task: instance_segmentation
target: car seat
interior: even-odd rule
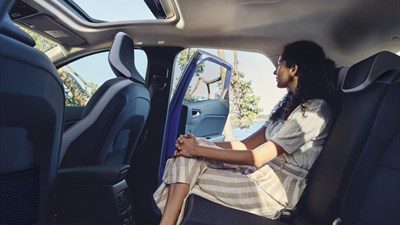
[[[355,168],[351,175],[350,182],[346,189],[344,197],[341,202],[341,207],[339,212],[335,221],[336,224],[351,225],[355,224],[359,225],[363,224],[380,225],[392,225],[399,224],[400,179],[400,105],[398,102],[400,95],[400,56],[387,52],[382,52],[367,59],[353,66],[353,72],[360,72],[368,68],[368,64],[371,65],[368,73],[362,73],[366,76],[355,79],[347,79],[343,86],[344,93],[352,94],[361,93],[374,86],[380,86],[380,88],[385,90],[377,108],[374,118],[370,121],[372,124],[371,129],[367,130],[368,135],[361,153],[354,162]]]
[[[71,127],[64,133],[60,156],[60,168],[57,183],[57,224],[134,224],[136,219],[134,205],[129,188],[125,179],[130,167],[134,151],[138,145],[143,128],[146,122],[150,107],[150,98],[148,89],[144,86],[145,82],[134,66],[134,49],[133,40],[127,34],[120,32],[115,35],[109,54],[109,62],[117,78],[106,81],[95,93],[89,101],[83,112],[82,119]]]
[[[3,21],[0,28],[0,159],[0,224],[35,224],[48,225],[53,224],[54,208],[54,192],[62,134],[65,98],[63,85],[53,64],[45,54],[33,48],[35,41],[27,34],[14,25],[7,13],[14,1],[1,1],[0,6],[2,13],[0,17]]]
[[[134,63],[134,49],[133,40],[125,33],[120,32],[116,34],[109,53],[109,62],[112,69],[117,77],[107,81],[96,91],[86,106],[83,112],[82,119],[64,133],[60,157],[60,168],[66,168],[90,165],[103,165],[130,164],[133,152],[136,147],[150,109],[150,97],[143,78],[136,69]]]

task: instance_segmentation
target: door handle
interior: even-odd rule
[[[201,114],[200,110],[192,110],[192,117],[195,118],[199,117]]]

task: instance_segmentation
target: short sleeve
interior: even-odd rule
[[[271,138],[271,141],[281,146],[287,154],[291,154],[298,150],[305,150],[310,148],[301,148],[311,142],[316,141],[322,134],[325,138],[327,135],[327,127],[329,123],[330,125],[331,116],[329,107],[324,100],[311,100],[306,103],[306,107],[305,112],[301,111],[301,106],[297,107],[289,116],[288,118],[283,124],[280,130],[275,133]]]

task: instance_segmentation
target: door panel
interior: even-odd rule
[[[186,116],[184,121],[185,125],[185,129],[184,133],[192,133],[198,137],[203,137],[215,141],[221,141],[225,139],[222,133],[226,122],[229,111],[229,104],[225,100],[213,99],[199,102],[187,103],[183,104],[182,110],[187,112],[181,114]]]
[[[202,137],[216,141],[220,141],[224,140],[223,130],[229,113],[229,106],[228,89],[225,84],[229,85],[229,76],[226,76],[227,68],[213,61],[206,60],[200,64],[190,82],[186,92],[182,109],[182,116],[181,123],[184,123],[184,129],[179,133],[192,133],[198,137]]]

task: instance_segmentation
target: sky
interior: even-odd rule
[[[148,7],[146,5],[143,0],[81,0],[72,0],[76,3],[90,16],[95,19],[107,21],[137,20],[154,20],[155,18]]]

